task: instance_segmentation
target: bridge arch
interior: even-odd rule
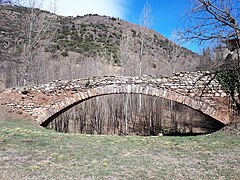
[[[123,84],[120,85],[116,84],[111,84],[109,85],[96,87],[85,90],[79,91],[73,94],[73,96],[64,98],[52,105],[51,105],[50,109],[46,109],[42,110],[41,115],[37,116],[37,121],[43,126],[45,127],[58,116],[74,106],[78,104],[91,98],[101,96],[113,94],[140,94],[152,96],[155,96],[180,103],[209,116],[226,125],[230,120],[230,116],[225,113],[211,105],[206,102],[188,96],[174,91],[170,89],[153,87],[149,85]]]

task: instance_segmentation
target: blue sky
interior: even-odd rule
[[[137,24],[139,23],[139,19],[144,6],[147,0],[66,0],[57,0],[57,14],[68,16],[74,16],[88,14],[92,13],[93,14],[106,15],[110,16],[119,17],[127,21]],[[151,28],[168,38],[170,38],[173,31],[179,29],[181,29],[181,25],[179,21],[182,14],[187,10],[189,5],[187,0],[148,0],[148,2],[151,6],[152,10],[153,21],[153,25]],[[199,52],[199,49],[197,45],[192,43],[188,43],[183,45],[184,46],[196,52]],[[45,9],[47,6],[45,2],[45,4]],[[49,1],[44,1],[49,3]]]

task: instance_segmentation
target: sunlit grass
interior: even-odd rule
[[[0,122],[0,163],[0,174],[11,179],[21,179],[24,177],[40,179],[57,179],[61,178],[68,179],[158,179],[238,179],[240,176],[240,139],[239,135],[228,135],[221,131],[210,135],[180,137],[160,136],[162,137],[120,136],[106,136],[79,134],[62,134],[39,127],[28,122],[20,121]]]

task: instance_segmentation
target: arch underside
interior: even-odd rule
[[[140,94],[152,96],[155,96],[180,103],[185,105],[193,109],[211,117],[216,120],[225,125],[229,123],[230,119],[229,115],[225,113],[218,109],[218,110],[214,107],[209,104],[204,102],[182,94],[166,89],[147,86],[138,85],[132,84],[134,85],[118,85],[114,84],[90,89],[81,92],[77,92],[71,97],[67,97],[60,101],[56,103],[49,109],[44,111],[37,119],[40,124],[45,127],[52,121],[61,114],[78,104],[91,98],[107,95],[114,94]]]

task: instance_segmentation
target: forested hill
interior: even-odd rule
[[[199,56],[191,51],[181,47],[170,41],[155,31],[122,20],[117,18],[92,14],[74,17],[67,17],[59,16],[42,10],[15,6],[0,5],[0,51],[1,55],[0,64],[0,80],[2,88],[12,86],[21,86],[27,84],[33,84],[44,83],[56,79],[69,79],[80,78],[99,75],[127,75],[134,76],[142,74],[165,75],[180,71],[187,71],[194,70],[199,62]]]

